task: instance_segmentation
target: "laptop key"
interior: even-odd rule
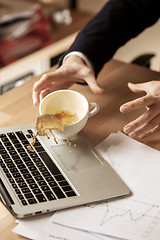
[[[60,186],[64,186],[68,185],[68,183],[65,179],[65,181],[60,181],[59,184]]]
[[[6,165],[4,163],[0,163],[1,168],[5,168]]]
[[[40,158],[34,158],[34,162],[38,168],[39,165],[38,164],[43,164],[44,167],[44,164],[42,163]],[[43,165],[41,165],[41,166],[42,166]]]
[[[25,153],[25,149],[24,148],[21,148],[17,149],[18,153]],[[28,155],[27,154],[27,156],[28,156]]]
[[[0,156],[4,159],[10,158],[9,154],[3,154]]]
[[[4,150],[5,149],[3,145],[2,144],[1,142],[0,145],[0,150]]]
[[[15,183],[13,183],[12,186],[14,189],[18,188],[17,184]]]
[[[14,150],[14,147],[12,146],[8,146],[6,147],[10,154],[11,149],[12,150]]]
[[[46,193],[45,191],[45,195],[49,201],[53,200],[57,199],[56,198],[52,192],[51,191],[47,191]]]
[[[24,200],[21,200],[21,202],[23,206],[28,205],[26,200],[22,199]]]
[[[11,168],[13,169],[9,169],[12,174],[14,173],[18,173],[18,169],[16,168]]]
[[[65,196],[59,187],[52,187],[52,189],[56,195],[58,197],[56,198],[62,199],[60,198],[65,198]]]
[[[43,202],[47,201],[43,194],[39,194],[37,195],[36,196],[36,197],[39,202]]]
[[[32,190],[35,195],[40,194],[42,193],[40,189],[38,188],[34,189],[32,189]]]
[[[28,167],[34,166],[33,162],[31,160],[27,162],[25,162]]]
[[[26,168],[24,169],[20,169],[20,171],[22,175],[25,174],[29,174],[29,172]]]
[[[4,149],[0,149],[0,155],[3,154],[7,154],[7,151]]]
[[[30,193],[31,192],[29,188],[27,187],[28,188],[23,188],[22,191],[24,193]]]
[[[54,181],[53,177],[49,176],[48,176],[46,177],[45,178],[45,179],[48,183]]]
[[[11,140],[14,145],[19,144],[20,144],[19,140],[18,139],[14,139],[12,140]]]
[[[9,169],[15,168],[16,167],[15,164],[11,163],[8,163],[7,166]]]
[[[26,169],[25,165],[22,163],[23,164],[19,164],[18,167],[20,169]]]
[[[24,199],[23,195],[21,194],[19,194],[18,197],[20,200]]]
[[[28,199],[28,203],[30,204],[34,204],[37,203],[36,199],[32,198],[34,199]]]
[[[18,153],[14,150],[10,150],[12,151],[9,151],[9,154],[12,156],[17,154]]]
[[[17,139],[17,138],[14,132],[11,132],[7,134],[8,136],[11,140],[16,139]]]
[[[51,177],[51,174],[48,172],[42,172],[42,175],[46,178],[47,177]]]
[[[5,142],[3,143],[8,142],[9,142],[9,139],[7,137],[3,137],[2,139],[1,137],[2,142]]]
[[[17,155],[13,155],[12,158],[14,160],[20,159],[21,158]]]
[[[33,159],[38,157],[39,156],[35,153],[31,152],[29,152],[31,158]]]
[[[57,181],[64,181],[66,179],[62,176],[64,175],[59,174],[61,175],[58,175],[54,176]]]
[[[35,180],[38,182],[43,180],[43,177],[41,176],[35,176]]]
[[[12,185],[12,183],[16,183],[15,182],[13,178],[9,178],[9,181]]]
[[[68,191],[70,192],[66,192],[67,197],[71,197],[76,196],[76,193],[73,191]]]
[[[5,173],[9,173],[9,170],[7,168],[3,168],[3,172]]]
[[[21,155],[19,156],[24,157],[28,157],[28,154],[25,152],[23,152],[19,154]]]
[[[34,198],[33,194],[31,192],[29,193],[24,194],[26,199],[30,199]]]
[[[17,187],[15,190],[16,194],[21,194],[21,192]]]
[[[26,179],[32,178],[32,176],[31,175],[27,173],[28,174],[24,174],[23,177]]]
[[[21,177],[20,173],[16,172],[18,173],[14,173],[11,175],[15,178],[17,178]]]
[[[71,191],[72,191],[72,189],[69,185],[67,186],[63,186],[62,188],[64,192]]]
[[[16,181],[18,183],[24,182],[24,180],[21,176],[20,178],[17,178]]]
[[[41,146],[35,146],[36,151],[39,152],[44,152],[45,151],[43,147]]]
[[[30,134],[33,134],[33,131],[30,129],[29,129],[26,131]]]
[[[14,162],[17,166],[18,165],[23,163],[21,159],[16,159],[18,160],[14,160]]]
[[[32,174],[34,176],[39,176],[40,174],[41,173],[37,171],[33,171]]]
[[[0,138],[2,138],[6,137],[6,134],[0,134]]]
[[[41,173],[46,172],[48,172],[47,168],[45,167],[39,167],[39,169]]]
[[[30,188],[33,189],[37,189],[38,187],[38,185],[36,184],[30,184]]]
[[[6,165],[7,164],[12,163],[12,159],[9,158],[5,160]]]
[[[42,191],[45,192],[50,190],[50,188],[46,185],[42,186],[41,187]]]
[[[52,174],[56,175],[57,174],[61,174],[61,173],[57,167],[53,162],[52,160],[46,152],[42,152],[38,154],[40,155],[40,156],[45,163],[48,167],[52,173]]]
[[[31,161],[30,157],[26,156],[28,157],[23,157],[24,162],[27,162],[27,166],[29,161],[30,163]]]
[[[28,169],[32,172],[37,170],[37,169],[33,164],[32,166],[28,166]]]
[[[30,185],[31,184],[35,184],[35,182],[33,178],[28,178],[30,179],[26,179],[27,183]]]
[[[12,178],[12,175],[10,173],[6,173],[7,178]]]
[[[55,187],[59,185],[54,181],[52,182],[48,182],[48,183],[50,187]]]
[[[32,138],[32,135],[28,134],[25,136],[28,138]]]
[[[16,132],[15,132],[17,136],[20,140],[27,140],[25,136],[22,131],[18,131]]]
[[[22,148],[22,145],[19,143],[18,143],[14,145],[16,149],[21,148]]]
[[[28,185],[24,182],[18,184],[20,188],[26,188],[27,186]]]
[[[28,140],[22,140],[21,142],[24,146],[28,145],[27,146],[30,144]]]
[[[39,186],[47,185],[45,184],[47,183],[43,180],[42,180],[38,182]]]

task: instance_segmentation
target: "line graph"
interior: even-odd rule
[[[139,231],[141,231],[141,235],[146,238],[149,236],[156,225],[160,220],[160,206],[153,204],[141,201],[138,201],[131,198],[130,200],[123,200],[110,202],[106,201],[95,204],[87,204],[86,207],[90,209],[93,213],[94,212],[99,220],[99,224],[97,220],[97,222],[98,226],[102,228],[112,224],[116,224],[120,220],[122,226],[126,228],[135,229],[137,230],[137,226],[139,225]],[[124,201],[126,202],[124,205]]]

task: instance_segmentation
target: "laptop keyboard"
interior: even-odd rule
[[[28,130],[28,134],[24,135],[23,131],[12,132],[5,134],[0,134],[0,165],[2,170],[6,176],[8,180],[12,186],[18,198],[21,202],[23,206],[24,205],[34,204],[38,202],[44,202],[69,197],[76,196],[76,194],[68,182],[54,163],[50,157],[46,152],[37,138],[34,147],[34,152],[29,151],[26,146],[30,145],[28,139],[33,137],[32,130]]]

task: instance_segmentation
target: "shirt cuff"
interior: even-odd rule
[[[91,63],[88,59],[83,53],[77,51],[73,51],[69,53],[64,57],[64,58],[62,62],[63,65],[63,62],[67,57],[71,55],[75,55],[81,57],[84,61],[87,66],[92,69],[93,69],[93,67]]]

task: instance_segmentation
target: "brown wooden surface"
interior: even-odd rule
[[[133,83],[143,82],[151,80],[160,80],[160,73],[149,70],[145,68],[112,60],[105,65],[98,78],[98,82],[105,90],[105,94],[101,96],[93,94],[87,86],[83,86],[76,84],[71,88],[85,95],[89,102],[95,102],[99,104],[100,110],[95,116],[89,119],[85,127],[82,131],[83,133],[94,146],[107,137],[112,132],[116,132],[122,129],[125,124],[133,119],[140,114],[142,110],[135,111],[124,115],[119,112],[119,107],[122,103],[135,98],[135,94],[131,93],[127,86],[127,82],[135,82]],[[33,83],[38,77],[28,81],[28,82],[23,85],[6,93],[0,97],[0,127],[4,127],[29,123],[34,123],[38,113],[38,108],[33,107],[31,95]],[[6,210],[4,206],[0,202],[0,238],[4,240],[19,240],[24,238],[10,231],[16,225],[14,217]],[[159,150],[160,150],[160,135],[159,133],[145,140],[144,143]]]
[[[59,24],[60,25],[53,24],[52,29],[51,27],[51,32],[53,37],[53,41],[58,41],[73,33],[82,29],[85,25],[93,16],[93,14],[86,12],[79,11],[75,10],[71,10],[72,21],[71,24],[67,25],[61,24],[63,25]]]

